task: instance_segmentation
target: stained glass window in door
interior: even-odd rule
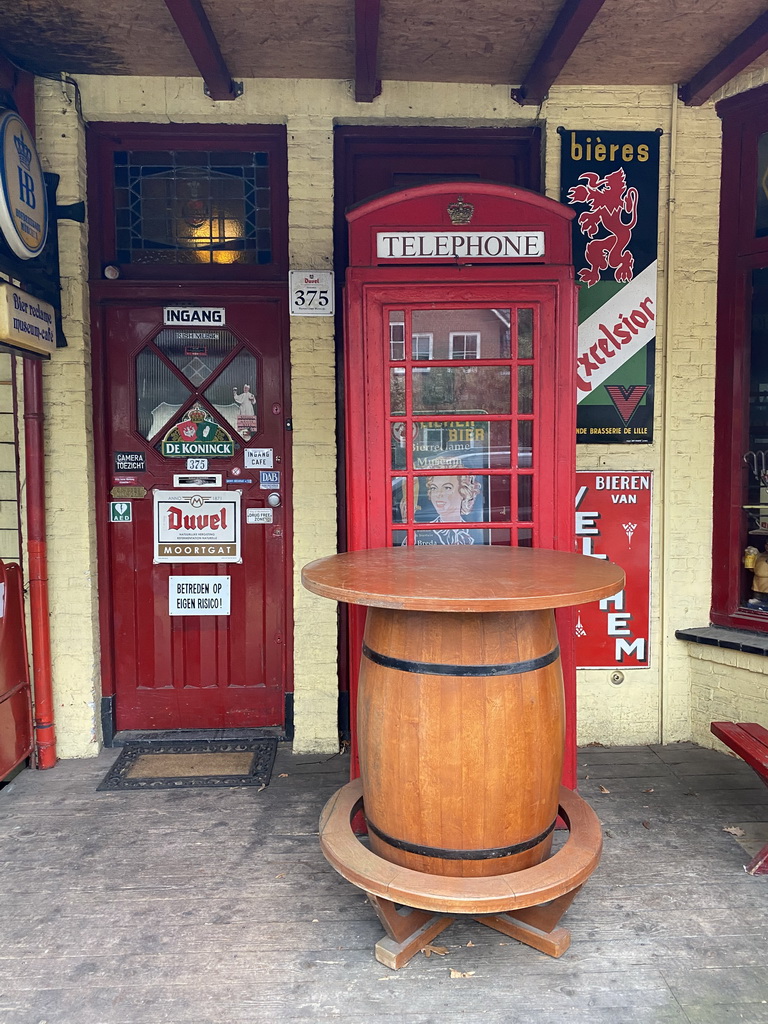
[[[154,341],[160,350],[190,381],[196,389],[215,372],[221,363],[234,349],[238,343],[237,339],[230,331],[210,328],[192,328],[188,329],[168,329],[161,331]]]
[[[136,397],[137,427],[142,436],[148,439],[152,438],[166,427],[170,427],[172,420],[190,396],[190,391],[157,354],[150,349],[143,349],[136,358]]]
[[[244,351],[237,354],[231,362],[226,366],[215,380],[203,393],[204,397],[217,411],[224,420],[243,438],[247,441],[259,432],[259,419],[261,412],[259,405],[260,384],[258,359],[252,354]]]

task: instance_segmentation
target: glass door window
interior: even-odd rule
[[[389,398],[391,542],[395,546],[490,544],[531,546],[535,543],[534,498],[534,404],[536,307],[530,305],[510,308],[456,308],[389,311]]]

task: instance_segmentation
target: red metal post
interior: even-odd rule
[[[53,704],[51,650],[50,645],[45,506],[44,457],[42,382],[42,364],[39,360],[25,359],[24,364],[24,405],[28,573],[33,661],[34,722],[36,745],[36,766],[40,769],[52,768],[57,762]]]

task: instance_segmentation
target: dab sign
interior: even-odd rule
[[[15,111],[5,110],[0,115],[0,229],[9,247],[16,256],[25,260],[38,256],[44,248],[47,237],[47,197],[42,170],[32,135],[26,125]]]
[[[203,456],[207,458],[230,458],[234,453],[234,441],[227,431],[216,422],[210,419],[204,410],[197,403],[190,411],[186,419],[172,427],[162,441],[161,449],[163,456],[171,458],[186,458]]]

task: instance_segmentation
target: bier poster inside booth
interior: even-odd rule
[[[657,255],[659,176],[659,132],[577,131],[561,128],[561,200],[577,211],[573,224],[573,258],[579,286],[577,380],[577,442],[594,444],[651,443],[653,439],[653,411],[657,294]]]
[[[490,510],[488,487],[489,476],[474,472],[489,467],[491,422],[474,418],[460,421],[438,420],[413,424],[413,469],[430,472],[412,478],[414,521],[427,527],[414,533],[414,545],[419,546],[485,544],[489,542],[487,529],[463,528],[461,524],[476,524],[488,521]],[[405,522],[407,518],[406,477],[394,477],[392,498],[394,522]],[[395,423],[392,430],[392,464],[394,468],[405,467],[405,450],[404,423]],[[395,545],[405,543],[406,534],[396,532],[394,538]]]
[[[618,669],[648,667],[649,659],[652,473],[648,471],[623,473],[605,471],[577,473],[575,508],[577,553],[612,561],[626,571],[625,589],[610,597],[575,608],[575,651],[576,667]]]

